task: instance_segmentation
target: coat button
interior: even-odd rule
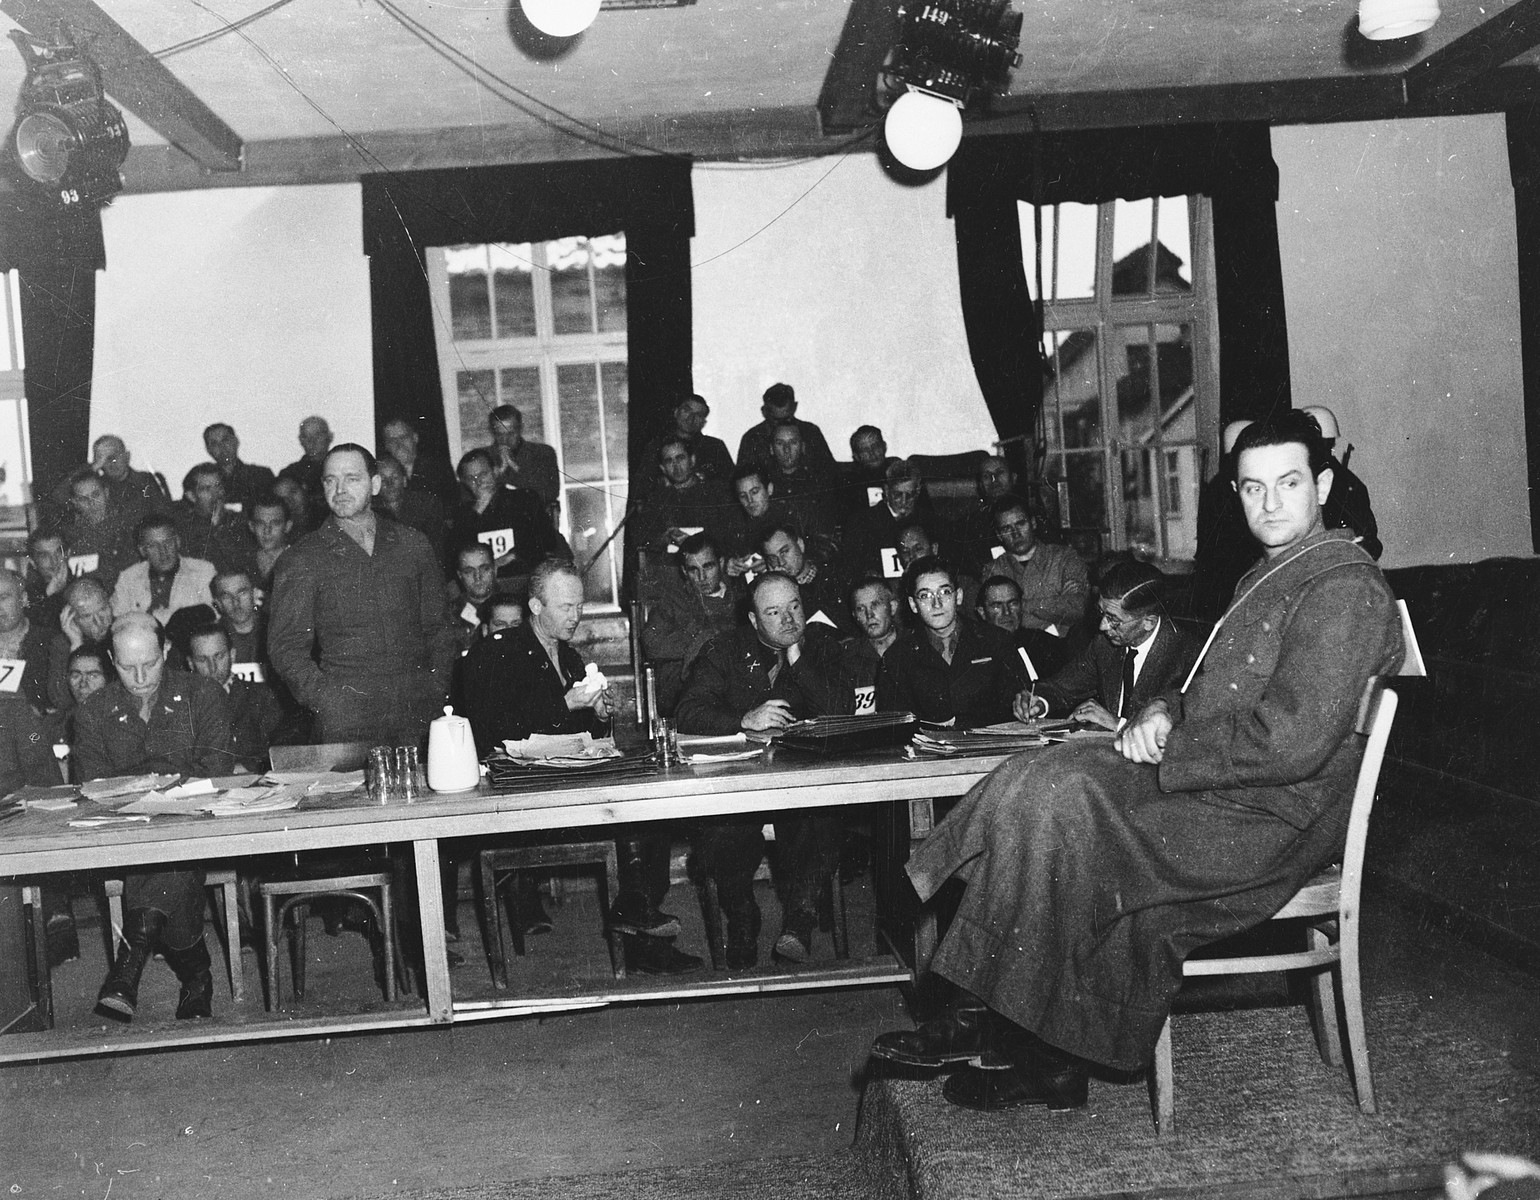
[[[1238,691],[1238,684],[1235,682],[1231,682],[1229,685],[1230,689],[1233,690]]]
[[[1256,660],[1255,655],[1248,654],[1247,659],[1248,664],[1254,664]]]
[[[1270,632],[1271,626],[1269,622],[1265,621],[1261,624],[1264,632]]]

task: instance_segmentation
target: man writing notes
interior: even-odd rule
[[[1034,690],[1017,698],[1016,717],[1025,720],[1047,716],[1066,716],[1113,731],[1154,697],[1184,682],[1200,647],[1192,636],[1177,627],[1164,609],[1164,577],[1158,568],[1145,563],[1126,561],[1113,564],[1099,582],[1100,634],[1082,652]]]
[[[1264,921],[1340,853],[1363,742],[1353,729],[1366,684],[1399,664],[1404,648],[1394,598],[1377,567],[1346,531],[1325,530],[1320,508],[1333,483],[1319,432],[1298,412],[1250,427],[1237,443],[1237,485],[1249,526],[1266,557],[1243,578],[1191,687],[1153,699],[1111,743],[1075,742],[1010,759],[971,791],[915,853],[906,870],[923,900],[956,873],[968,883],[956,917],[932,961],[932,970],[959,988],[950,1012],[916,1029],[879,1035],[874,1054],[918,1066],[969,1063],[949,1078],[944,1094],[954,1104],[987,1111],[1031,1104],[1068,1109],[1085,1104],[1090,1066],[1136,1071],[1148,1066],[1190,952]]]
[[[840,646],[832,630],[807,621],[796,581],[778,570],[757,576],[750,591],[750,627],[730,629],[713,639],[698,658],[676,712],[680,731],[705,734],[770,733],[806,717],[851,713],[855,700],[840,670]],[[782,932],[773,949],[778,958],[795,963],[809,960],[819,892],[837,867],[840,849],[840,817],[824,809],[774,819],[780,858],[776,880],[782,911]],[[715,880],[727,926],[726,961],[730,969],[747,969],[756,963],[761,915],[753,894],[753,876],[764,853],[762,813],[704,822],[695,840],[698,867]]]

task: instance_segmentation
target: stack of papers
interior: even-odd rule
[[[1047,739],[1031,727],[1015,722],[1008,722],[1000,725],[965,731],[936,730],[916,732],[910,743],[912,750],[931,755],[948,756],[962,754],[1000,754],[1041,747],[1047,744]]]
[[[138,776],[116,777],[89,781],[79,786],[80,793],[85,799],[98,802],[131,795],[139,795],[176,784],[181,777],[176,774],[147,774]]]
[[[598,761],[623,757],[622,752],[616,748],[613,738],[594,739],[588,732],[565,735],[536,734],[524,740],[504,740],[503,747],[509,757],[524,762],[555,766],[570,765],[585,765]]]
[[[360,769],[346,772],[269,772],[261,778],[263,783],[290,787],[310,795],[333,794],[352,792],[364,786],[364,771]]]
[[[752,744],[743,732],[724,736],[682,735],[679,739],[680,754],[684,762],[692,764],[704,764],[744,760],[757,757],[763,753],[764,745]]]
[[[229,816],[250,815],[294,809],[299,805],[302,793],[294,788],[282,785],[269,787],[260,786],[232,789],[224,793],[216,800],[202,802],[201,809],[215,816]]]

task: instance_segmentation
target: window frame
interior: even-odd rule
[[[1057,205],[1043,210],[1044,281],[1049,297],[1043,304],[1043,352],[1051,362],[1055,335],[1084,330],[1094,334],[1101,438],[1099,449],[1065,447],[1063,410],[1054,402],[1054,378],[1046,373],[1043,406],[1046,476],[1051,462],[1077,456],[1100,457],[1107,525],[1100,530],[1109,548],[1122,551],[1130,546],[1123,460],[1125,452],[1152,456],[1151,480],[1160,515],[1155,524],[1157,562],[1191,562],[1169,553],[1169,521],[1195,521],[1195,507],[1170,507],[1167,451],[1193,446],[1196,482],[1200,488],[1219,443],[1219,377],[1217,311],[1213,254],[1212,206],[1207,196],[1187,196],[1191,291],[1160,294],[1155,270],[1149,270],[1149,294],[1113,296],[1115,200],[1097,205],[1094,295],[1085,298],[1057,299],[1059,257],[1045,252],[1058,246]],[[1194,439],[1166,439],[1159,419],[1151,438],[1124,442],[1116,388],[1120,373],[1115,355],[1124,352],[1123,330],[1163,326],[1189,326],[1192,340],[1192,384],[1195,421]],[[1158,234],[1160,205],[1174,201],[1154,197],[1151,212],[1152,233]],[[1158,394],[1158,353],[1151,365],[1151,384]],[[1157,237],[1150,237],[1142,248],[1155,256]],[[1022,222],[1030,221],[1031,206],[1021,208]],[[1071,510],[1069,528],[1089,528],[1075,521]],[[1062,469],[1051,479],[1068,477]]]

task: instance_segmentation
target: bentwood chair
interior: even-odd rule
[[[1360,896],[1368,825],[1387,742],[1398,704],[1398,695],[1375,678],[1366,691],[1354,732],[1368,737],[1354,793],[1341,865],[1328,868],[1309,881],[1271,920],[1302,922],[1307,944],[1300,951],[1222,958],[1189,959],[1182,965],[1185,977],[1264,973],[1295,970],[1311,970],[1310,1004],[1318,1046],[1324,1062],[1342,1067],[1344,1059],[1336,1005],[1341,1001],[1353,1082],[1360,1111],[1371,1114],[1376,1111],[1366,1040],[1359,960]],[[1156,1133],[1164,1137],[1174,1130],[1174,1085],[1171,1022],[1168,1016],[1156,1047],[1151,1078]]]

